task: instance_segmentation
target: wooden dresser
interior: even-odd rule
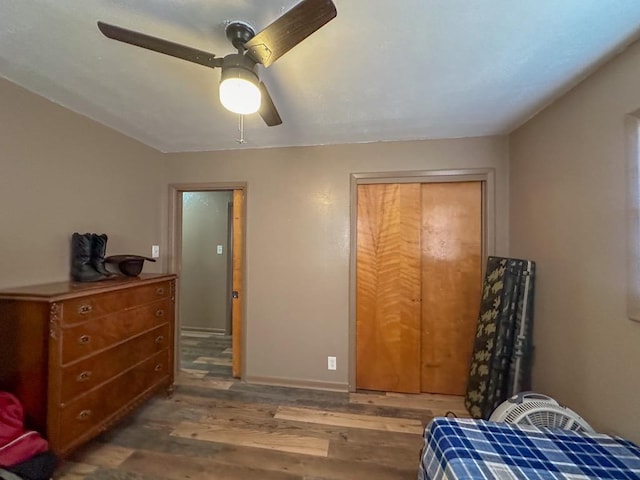
[[[49,440],[51,449],[60,456],[65,456],[74,449],[105,430],[159,390],[171,391],[174,378],[174,324],[175,276],[146,274],[136,278],[124,277],[92,283],[53,283],[0,291],[0,389],[16,394],[24,406],[27,426],[39,431]]]

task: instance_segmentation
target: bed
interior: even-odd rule
[[[418,480],[499,479],[563,479],[568,480],[603,479],[640,479],[640,447],[624,439],[603,434],[587,434],[557,429],[527,427],[479,420],[438,417],[431,421],[425,430]]]

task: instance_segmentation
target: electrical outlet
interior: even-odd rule
[[[328,370],[336,370],[337,366],[336,357],[334,356],[328,356]]]
[[[152,258],[159,258],[159,245],[152,245],[152,250],[151,254]]]

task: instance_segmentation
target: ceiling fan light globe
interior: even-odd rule
[[[242,78],[226,78],[221,83],[219,89],[219,95],[222,105],[228,110],[235,113],[245,115],[257,112],[261,104],[261,92],[257,85],[250,81]]]

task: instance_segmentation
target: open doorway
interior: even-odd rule
[[[176,369],[195,377],[242,377],[242,322],[241,315],[242,287],[244,203],[244,188],[225,187],[213,185],[172,185],[171,234],[172,270],[178,274],[176,336]]]
[[[232,377],[232,330],[231,313],[232,271],[231,267],[232,251],[232,228],[233,190],[182,192],[181,266],[180,300],[179,304],[181,356],[180,368],[195,374],[206,371],[210,375]]]

